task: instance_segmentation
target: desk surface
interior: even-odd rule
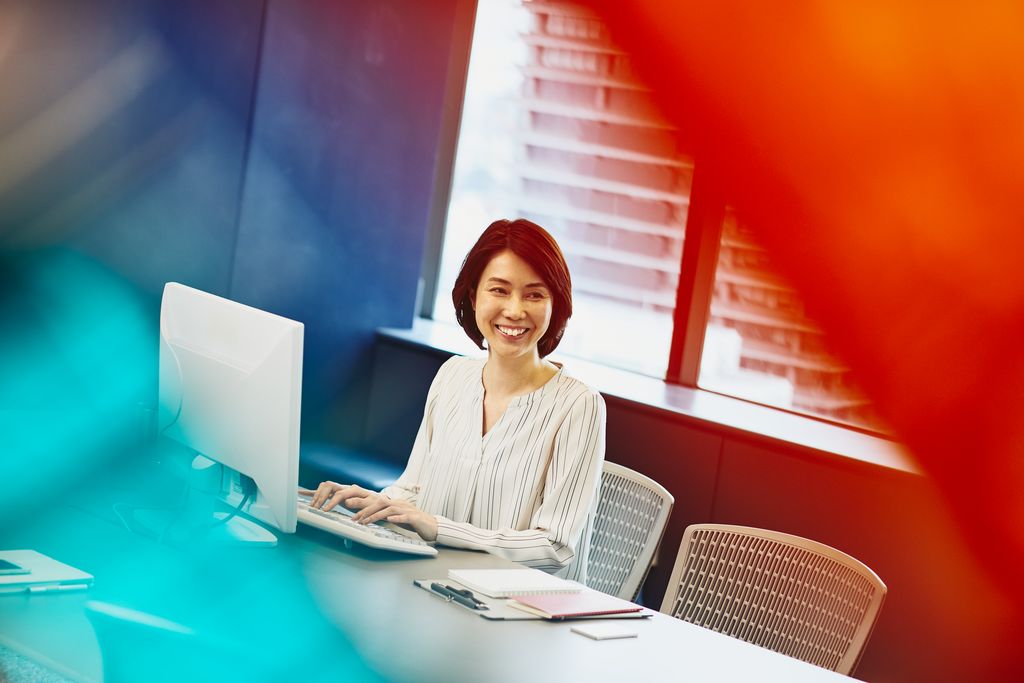
[[[24,526],[4,545],[32,547],[96,575],[95,585],[89,592],[24,596],[0,596],[0,641],[68,677],[89,682],[103,679],[99,646],[84,609],[86,600],[101,600],[142,609],[208,632],[227,631],[278,669],[267,672],[269,680],[290,672],[297,678],[335,670],[340,680],[429,681],[617,681],[682,679],[704,681],[850,681],[845,677],[663,615],[629,622],[640,637],[597,642],[571,632],[571,624],[539,621],[492,622],[413,586],[413,579],[444,577],[451,567],[505,567],[513,564],[487,554],[446,549],[436,558],[417,559],[366,549],[344,550],[339,540],[314,530],[282,536],[278,547],[270,549],[178,551],[133,534],[94,511],[63,507],[50,517]]]

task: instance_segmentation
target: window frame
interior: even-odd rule
[[[718,188],[713,185],[710,174],[704,171],[699,159],[695,159],[686,228],[681,257],[681,267],[676,296],[676,304],[673,313],[673,332],[665,381],[696,389],[698,378],[705,334],[709,318],[725,211],[725,203]]]

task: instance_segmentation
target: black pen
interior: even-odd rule
[[[444,585],[445,588],[452,593],[457,594],[473,602],[477,609],[489,609],[488,605],[475,597],[474,593],[468,589],[459,589],[449,585]]]
[[[434,581],[431,585],[431,590],[437,593],[446,599],[450,601],[454,600],[464,606],[474,610],[479,610],[488,609],[487,605],[475,599],[470,592],[469,596],[466,595],[467,591],[456,589]]]

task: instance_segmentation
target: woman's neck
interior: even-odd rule
[[[493,396],[515,396],[531,392],[546,383],[557,371],[557,367],[536,355],[513,358],[503,358],[490,354],[483,371],[483,380],[485,391]]]

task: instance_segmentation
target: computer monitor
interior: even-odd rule
[[[249,501],[241,511],[286,533],[295,532],[304,324],[173,282],[165,285],[161,304],[159,363],[159,428],[162,434],[221,466],[197,457],[193,462],[193,470],[212,470],[213,495],[235,508],[249,495]],[[233,540],[274,545],[276,536],[258,525],[237,515],[216,526],[218,534]]]

